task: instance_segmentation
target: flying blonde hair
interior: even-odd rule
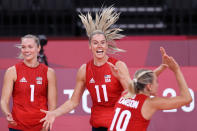
[[[81,13],[80,12],[79,16],[86,30],[86,33],[89,38],[89,42],[90,42],[93,35],[98,34],[102,34],[105,36],[107,43],[108,41],[108,46],[110,50],[111,53],[121,52],[125,52],[125,50],[121,49],[116,47],[116,44],[114,40],[123,38],[125,36],[121,34],[118,33],[123,30],[119,28],[111,28],[114,24],[119,18],[120,13],[118,13],[116,12],[114,7],[112,6],[111,6],[107,8],[101,8],[101,11],[95,13],[95,20],[94,20],[89,12],[85,15]]]

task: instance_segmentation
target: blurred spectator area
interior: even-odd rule
[[[0,37],[11,36],[20,36],[28,33],[37,34],[44,34],[48,36],[60,36],[67,37],[85,36],[85,31],[78,17],[78,13],[81,12],[83,13],[99,11],[100,7],[103,7],[113,5],[116,7],[116,10],[121,12],[120,19],[114,26],[124,29],[124,34],[129,35],[197,35],[197,0],[96,0],[98,1],[90,0],[0,0]]]

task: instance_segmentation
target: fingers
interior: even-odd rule
[[[48,111],[41,109],[40,110],[41,112],[45,113],[49,112]]]
[[[46,128],[47,123],[46,120],[43,124],[43,127]]]
[[[50,130],[52,130],[52,124],[50,124]]]
[[[46,117],[45,117],[41,119],[40,122],[42,122],[46,120]]]
[[[107,62],[107,63],[112,69],[117,70],[119,69],[113,64],[109,62]]]
[[[160,51],[163,57],[165,55],[166,53],[166,52],[164,48],[162,47],[160,47]]]
[[[51,122],[46,121],[46,117],[40,120],[40,122],[43,122],[44,121],[43,125],[44,126],[42,127],[48,131],[49,127],[51,127],[52,127],[50,123]],[[51,129],[53,128],[49,128]]]
[[[174,58],[172,57],[170,57],[171,61],[176,65],[178,65],[178,64]]]
[[[115,68],[115,64],[114,66],[111,62],[107,62],[107,64],[114,68]]]
[[[43,125],[43,126],[47,131],[50,127],[50,131],[52,128],[52,124],[50,124],[50,123],[45,121]]]
[[[6,118],[9,124],[11,124],[15,126],[18,124],[14,121],[14,120],[11,114],[8,114]]]
[[[9,123],[15,126],[18,124],[14,121],[9,121]]]

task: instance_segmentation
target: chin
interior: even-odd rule
[[[24,58],[25,61],[30,61],[34,58],[31,58],[27,57],[29,58]]]
[[[96,55],[94,56],[98,59],[102,59],[106,56],[104,55]]]

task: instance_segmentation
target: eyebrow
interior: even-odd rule
[[[98,40],[91,40],[94,41],[98,42]],[[101,40],[101,42],[105,41],[107,40]]]

